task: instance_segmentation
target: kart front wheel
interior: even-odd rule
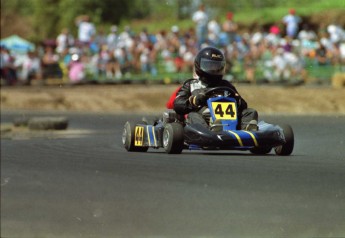
[[[135,143],[135,132],[136,124],[147,124],[144,122],[136,123],[132,123],[128,121],[127,121],[124,126],[122,137],[122,142],[126,150],[130,152],[147,152],[147,151],[149,147],[145,146],[136,146]],[[144,133],[143,130],[142,133]]]
[[[293,150],[294,146],[294,134],[292,129],[290,125],[283,125],[281,126],[280,126],[283,130],[284,135],[285,139],[286,142],[282,145],[275,147],[275,153],[278,155],[286,156],[291,154]]]
[[[182,152],[184,145],[184,130],[183,126],[179,123],[175,122],[171,123],[169,123],[165,125],[163,133],[163,146],[165,150],[168,154],[179,154]]]

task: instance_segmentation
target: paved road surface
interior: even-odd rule
[[[187,237],[191,236],[216,237],[345,237],[345,116],[297,116],[267,116],[262,118],[269,122],[290,123],[295,131],[296,146],[293,155],[289,157],[280,157],[272,154],[265,156],[254,156],[247,152],[228,151],[224,152],[187,151],[180,155],[167,155],[161,150],[151,150],[147,153],[128,153],[122,148],[121,141],[122,126],[127,119],[141,116],[116,115],[65,114],[70,120],[69,131],[58,134],[54,133],[29,135],[23,133],[14,135],[11,139],[1,138],[1,237],[149,237],[153,236],[166,237]],[[19,114],[2,112],[1,122],[11,122]]]

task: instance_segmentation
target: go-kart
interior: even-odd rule
[[[208,128],[200,124],[189,123],[184,117],[177,115],[175,111],[170,109],[164,112],[161,119],[156,119],[151,121],[144,118],[138,122],[131,122],[127,121],[124,126],[122,137],[122,141],[124,146],[127,151],[136,152],[145,152],[150,148],[163,148],[168,154],[180,154],[184,149],[195,150],[248,150],[254,154],[269,154],[274,147],[276,155],[290,155],[294,147],[294,136],[293,131],[290,125],[275,125],[267,123],[263,121],[258,122],[258,131],[240,130],[237,106],[238,102],[237,93],[228,87],[215,87],[209,89],[204,92],[207,98],[207,105],[210,115]]]

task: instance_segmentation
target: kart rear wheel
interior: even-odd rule
[[[175,122],[171,123],[169,123],[165,125],[163,133],[163,146],[165,150],[168,154],[179,154],[182,152],[184,145],[184,130],[183,126],[179,123]]]
[[[282,145],[275,147],[275,153],[278,155],[286,156],[291,154],[293,150],[294,146],[294,134],[292,129],[290,125],[283,125],[281,126],[280,126],[283,130],[286,142]]]
[[[133,123],[127,121],[124,126],[122,137],[122,142],[126,150],[130,152],[147,152],[147,151],[149,147],[145,146],[135,146],[135,128],[136,124],[146,124],[145,122]]]
[[[261,155],[267,154],[271,152],[272,148],[270,147],[255,147],[251,149],[250,148],[250,152],[254,154]]]

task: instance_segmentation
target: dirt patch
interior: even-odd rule
[[[44,110],[91,112],[122,113],[134,112],[138,113],[155,112],[160,112],[165,109],[165,105],[172,92],[176,89],[177,85],[88,85],[84,86],[51,86],[41,87],[37,86],[27,87],[1,87],[1,110],[7,109],[16,110]],[[239,92],[246,100],[250,107],[256,108],[260,113],[273,114],[345,114],[345,88],[338,89],[322,86],[302,86],[296,87],[266,86],[236,85]]]

